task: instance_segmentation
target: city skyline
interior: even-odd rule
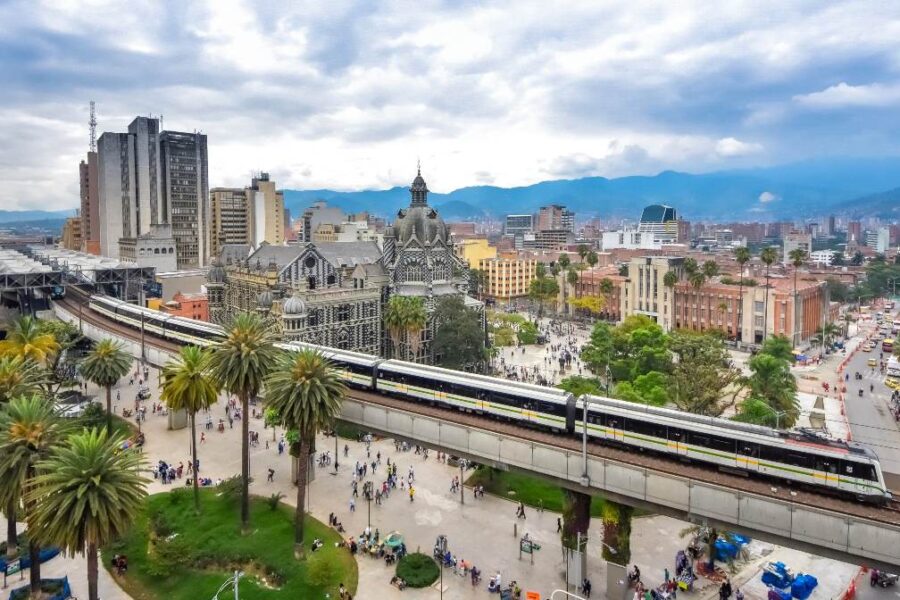
[[[210,137],[210,184],[238,186],[254,171],[265,170],[288,189],[380,189],[406,184],[408,163],[420,156],[437,192],[477,184],[524,185],[547,179],[596,175],[652,174],[667,168],[696,172],[779,163],[832,154],[898,154],[897,118],[891,108],[900,91],[896,76],[896,34],[900,26],[900,8],[879,4],[725,7],[583,4],[559,11],[545,5],[424,5],[412,11],[399,6],[274,6],[258,9],[240,3],[184,6],[133,2],[125,12],[104,4],[28,6],[14,1],[2,6],[4,71],[9,73],[0,174],[7,183],[0,195],[4,208],[66,208],[78,205],[78,162],[87,148],[88,100],[96,100],[100,131],[120,131],[137,115],[165,115],[165,129],[202,132]]]

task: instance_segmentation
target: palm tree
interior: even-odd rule
[[[604,299],[604,307],[609,306],[610,297],[613,293],[615,288],[613,282],[608,278],[605,277],[600,281],[599,290]]]
[[[567,253],[561,253],[558,259],[558,263],[562,270],[566,270],[570,265],[571,261]]]
[[[598,254],[592,250],[587,254],[586,261],[592,269],[598,263],[599,259]]]
[[[723,327],[724,332],[728,330],[724,322],[724,317],[727,311],[728,307],[727,303],[723,302],[720,302],[717,307],[720,317],[720,323]]]
[[[769,246],[761,250],[760,258],[766,266],[765,279],[766,277],[766,284],[764,309],[763,342],[767,336],[767,315],[769,292],[769,281],[770,267],[777,259],[777,252],[775,248],[771,246]]]
[[[699,321],[699,317],[701,313],[700,304],[700,296],[699,291],[706,281],[706,276],[702,270],[695,270],[689,277],[689,281],[694,291],[698,309],[698,328],[702,330],[703,328]]]
[[[18,356],[0,357],[0,406],[20,396],[30,396],[38,393],[42,384],[45,380],[42,369],[31,360],[24,360]],[[10,498],[7,503],[5,512],[7,519],[7,557],[13,557],[18,554],[16,524],[16,510],[18,502],[16,498]]]
[[[743,299],[743,277],[744,265],[752,258],[749,249],[745,245],[734,249],[735,259],[739,266],[739,296],[738,325],[736,333],[736,339],[740,342],[742,337]]]
[[[181,348],[178,358],[169,362],[162,370],[162,382],[161,399],[171,410],[185,410],[190,417],[192,463],[195,468],[197,464],[196,415],[200,410],[207,409],[218,401],[218,391],[210,367],[210,353],[196,346],[186,346]],[[195,471],[193,481],[195,510],[199,513],[199,488],[198,477]]]
[[[6,405],[0,415],[0,480],[3,484],[0,488],[0,505],[7,506],[12,502],[23,507],[24,520],[29,523],[29,544],[31,597],[39,597],[41,576],[40,559],[40,542],[36,537],[39,532],[32,520],[37,508],[37,501],[24,493],[31,488],[38,473],[38,464],[65,435],[65,423],[58,416],[52,404],[39,395],[16,397]]]
[[[30,316],[23,316],[13,321],[11,328],[7,332],[6,339],[0,341],[0,356],[17,356],[23,359],[32,359],[35,363],[45,366],[59,349],[59,344],[53,335],[42,330],[38,319]]]
[[[119,380],[127,374],[131,365],[132,357],[123,348],[123,344],[107,338],[99,341],[82,362],[80,368],[81,373],[86,379],[99,386],[105,388],[106,394],[107,431],[111,436],[112,430],[112,420],[111,389]]]
[[[83,553],[87,561],[88,600],[98,600],[98,549],[121,537],[133,527],[134,517],[142,510],[146,494],[146,480],[139,474],[142,466],[141,454],[131,451],[120,451],[123,440],[120,436],[109,438],[106,431],[94,428],[71,435],[63,444],[55,446],[47,457],[36,464],[39,474],[26,497],[37,507],[31,521],[37,538],[41,543],[54,545],[71,554]]]
[[[797,279],[799,267],[802,266],[807,258],[807,254],[805,250],[801,248],[795,248],[789,252],[789,256],[791,263],[794,268],[793,281],[794,312],[793,319],[792,347],[796,347],[796,341],[799,331],[796,320],[799,312],[799,303],[797,300]]]
[[[585,244],[579,244],[577,247],[577,252],[580,257],[582,262],[585,262],[587,256],[590,250],[590,248]]]
[[[267,380],[267,406],[276,413],[282,426],[299,434],[299,444],[295,455],[298,459],[297,486],[297,503],[295,515],[295,537],[294,552],[297,559],[303,556],[305,501],[311,446],[318,431],[332,427],[341,410],[341,405],[346,390],[339,373],[325,356],[314,350],[305,349],[280,358],[277,367]]]
[[[701,269],[707,279],[711,279],[719,274],[719,266],[714,260],[708,260],[703,263]]]
[[[421,346],[421,334],[427,324],[427,312],[422,298],[407,296],[392,296],[386,308],[384,318],[385,326],[390,334],[395,354],[402,348],[402,342],[405,336],[408,340],[414,361]]]
[[[683,268],[686,274],[690,276],[692,274],[698,271],[698,265],[695,259],[691,258],[686,258],[683,263]]]
[[[678,324],[675,296],[675,287],[678,282],[678,276],[676,272],[671,270],[666,272],[663,278],[663,283],[665,287],[669,288],[672,300],[672,308],[673,318],[671,326],[671,330],[677,329],[677,322]]]
[[[227,326],[225,339],[213,347],[210,363],[214,378],[220,388],[224,388],[230,394],[236,394],[241,401],[242,450],[241,528],[246,533],[249,528],[249,399],[258,395],[270,370],[278,355],[274,345],[275,337],[267,327],[262,317],[254,313],[244,312],[236,315]]]

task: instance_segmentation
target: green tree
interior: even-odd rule
[[[864,255],[860,251],[856,251],[852,257],[850,263],[853,266],[861,266],[864,261]]]
[[[688,258],[683,261],[683,266],[685,273],[689,276],[699,271],[699,267],[696,260],[692,258]]]
[[[44,380],[44,370],[30,360],[24,360],[18,356],[7,356],[0,359],[0,408],[14,398],[22,396],[31,396],[40,392]],[[18,552],[16,525],[16,512],[17,502],[16,498],[10,498],[7,503],[4,512],[7,518],[7,557],[15,557]]]
[[[735,259],[739,266],[739,292],[738,315],[738,324],[736,334],[736,339],[742,342],[743,314],[743,309],[744,265],[751,260],[751,254],[749,250],[746,246],[741,246],[734,249]]]
[[[625,567],[631,562],[630,543],[630,537],[632,526],[633,508],[604,498],[602,507],[603,541],[602,555],[605,560]]]
[[[761,261],[766,265],[765,275],[766,281],[765,302],[764,300],[763,340],[765,340],[767,336],[768,301],[770,293],[769,289],[770,277],[770,267],[777,259],[777,251],[773,246],[768,246],[762,249],[760,256]]]
[[[107,433],[111,435],[112,431],[112,418],[111,389],[118,381],[128,373],[132,362],[131,356],[124,351],[122,344],[107,338],[98,342],[81,363],[80,370],[82,374],[86,379],[99,386],[105,388],[106,395]]]
[[[618,274],[623,277],[627,277],[629,273],[629,269],[627,264],[623,264],[618,267]]]
[[[160,398],[171,410],[185,410],[190,419],[191,455],[193,464],[197,465],[196,417],[198,412],[209,408],[217,402],[218,392],[210,365],[210,352],[195,346],[186,346],[181,348],[178,356],[167,363],[161,371],[162,387]],[[198,476],[194,472],[193,485],[195,510],[200,513]]]
[[[543,313],[543,307],[544,303],[555,299],[559,292],[559,286],[555,279],[551,277],[543,276],[538,275],[531,283],[529,289],[529,297],[534,300],[537,300],[539,304],[538,313],[538,318],[542,317]]]
[[[603,390],[601,382],[596,378],[573,375],[564,379],[556,386],[578,397],[585,394],[600,395]]]
[[[708,416],[719,416],[726,406],[721,401],[722,394],[730,390],[732,402],[743,387],[741,371],[731,365],[730,356],[720,336],[679,331],[669,335],[669,347],[675,358],[669,381],[669,398],[682,411]]]
[[[585,262],[590,249],[587,244],[579,244],[577,247],[577,252],[580,257],[582,262]]]
[[[766,354],[790,363],[794,360],[793,352],[790,341],[786,336],[780,335],[775,335],[765,340],[759,352],[761,354]]]
[[[484,331],[480,312],[466,306],[462,297],[454,295],[441,298],[435,305],[434,320],[437,325],[432,346],[438,365],[448,368],[462,370],[476,368],[482,364],[485,358],[485,348]]]
[[[39,365],[46,367],[53,359],[59,350],[60,346],[53,334],[48,332],[43,329],[40,321],[36,318],[29,316],[22,316],[13,321],[4,340],[0,341],[0,356],[17,356],[23,359],[28,359]]]
[[[567,253],[561,253],[558,259],[558,263],[562,270],[567,270],[571,263],[571,261]]]
[[[701,269],[706,279],[711,279],[719,274],[719,267],[717,263],[712,260],[706,260],[703,264]]]
[[[63,358],[70,356],[69,350],[73,348],[82,340],[82,336],[76,326],[64,321],[52,320],[43,320],[39,322],[40,331],[52,335],[58,344],[58,350],[50,355],[50,359],[47,364],[47,372],[44,383],[49,395],[55,394],[63,387],[75,386],[78,382],[69,376],[69,372]]]
[[[596,323],[589,339],[580,356],[592,373],[605,374],[607,363],[612,377],[615,381],[628,382],[635,381],[637,377],[656,371],[663,373],[671,372],[671,354],[667,347],[667,338],[661,327],[650,318],[644,315],[634,315],[627,317],[618,327],[613,327],[606,323]]]
[[[586,260],[587,264],[592,268],[599,262],[599,257],[595,251],[591,250],[587,255]]]
[[[675,287],[678,282],[678,276],[676,272],[672,270],[666,272],[663,278],[663,285],[668,288],[672,303],[672,318],[671,329],[674,330],[678,328],[678,322],[679,324],[675,293]]]
[[[785,414],[780,423],[785,427],[792,427],[799,416],[799,404],[797,398],[797,385],[796,380],[790,370],[789,362],[766,353],[760,353],[750,359],[749,364],[751,374],[748,380],[750,391],[750,398],[760,400],[766,404],[774,411]]]
[[[528,345],[537,343],[538,333],[539,333],[537,325],[531,322],[525,322],[520,324],[516,335],[520,344],[524,345]]]
[[[36,506],[29,531],[33,529],[40,543],[55,545],[72,555],[82,553],[87,558],[88,600],[98,600],[98,549],[124,536],[134,525],[135,516],[143,510],[147,480],[141,476],[142,461],[141,454],[132,451],[120,451],[123,441],[121,437],[108,438],[106,431],[93,428],[70,436],[65,443],[53,447],[48,456],[36,464],[37,477],[26,497]]]
[[[790,261],[793,267],[793,294],[795,299],[794,306],[793,328],[794,332],[792,336],[792,344],[796,346],[796,338],[799,331],[796,323],[797,319],[799,302],[796,301],[797,293],[797,284],[799,269],[804,263],[808,257],[807,252],[801,248],[795,248],[788,253]]]
[[[482,298],[487,282],[487,274],[485,270],[477,268],[469,269],[470,286],[470,290],[473,295],[480,299]]]
[[[37,465],[66,434],[65,424],[58,416],[52,404],[39,395],[17,397],[5,405],[0,413],[0,480],[3,484],[0,488],[0,505],[7,506],[12,502],[21,507],[24,519],[29,525],[30,541],[29,545],[31,596],[37,598],[40,593],[41,567],[39,556],[40,550],[39,532],[34,521],[38,503],[35,498],[26,496],[26,491],[32,488],[39,473]]]
[[[326,357],[316,350],[305,349],[279,358],[277,367],[267,380],[267,406],[278,414],[282,426],[299,434],[299,441],[295,449],[292,443],[292,454],[298,458],[297,485],[297,503],[294,522],[295,530],[294,555],[299,559],[304,556],[303,548],[305,500],[311,449],[318,431],[331,428],[339,415],[346,391],[339,372]]]
[[[396,357],[399,352],[401,358],[410,358],[415,360],[421,347],[421,335],[427,324],[428,316],[424,301],[421,297],[393,295],[390,299],[385,310],[384,321],[385,326],[389,333]],[[411,357],[402,351],[404,337],[408,341]]]
[[[579,275],[577,271],[571,268],[566,272],[566,281],[569,285],[573,286],[578,283],[579,279]]]
[[[668,390],[669,380],[665,374],[657,371],[652,371],[638,376],[632,381],[622,381],[617,384],[615,390],[615,397],[631,402],[656,406],[665,406],[669,400],[669,394]]]
[[[850,299],[850,287],[837,278],[833,277],[828,277],[826,280],[827,287],[831,300],[841,303],[847,303]]]
[[[249,399],[258,395],[270,370],[278,354],[274,344],[275,338],[272,332],[268,330],[263,319],[258,314],[245,312],[237,314],[226,327],[225,339],[213,347],[210,364],[217,386],[224,389],[230,394],[236,394],[241,402],[242,426],[241,527],[245,533],[249,531]]]

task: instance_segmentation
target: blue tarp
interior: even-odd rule
[[[749,543],[750,538],[737,534],[731,533],[730,536],[731,541],[721,538],[717,539],[715,543],[715,559],[721,562],[727,562],[736,558],[739,552],[741,547]]]
[[[762,578],[762,582],[768,586],[780,589],[788,588],[792,583],[791,576],[788,574],[786,566],[780,562],[770,563],[763,571]]]
[[[806,600],[818,584],[817,580],[814,576],[806,574],[799,574],[794,580],[791,586],[791,596],[798,600]]]
[[[60,550],[54,546],[49,548],[42,548],[39,553],[40,562],[43,563],[59,554]],[[27,554],[20,556],[21,565],[21,569],[25,569],[30,568],[30,558]],[[5,558],[0,558],[0,574],[6,571],[8,563]]]

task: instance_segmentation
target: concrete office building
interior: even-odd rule
[[[63,225],[60,243],[62,248],[69,250],[81,251],[83,242],[82,237],[82,217],[77,215],[66,219]]]
[[[623,318],[635,314],[648,315],[666,331],[673,329],[673,301],[674,295],[673,290],[664,285],[665,274],[673,270],[681,280],[684,276],[684,257],[651,256],[653,257],[634,257],[628,264],[628,276],[622,284],[622,290],[619,298],[620,304],[619,313]]]
[[[79,250],[96,255],[100,255],[100,224],[98,178],[98,155],[96,151],[88,151],[86,161],[82,160],[79,165],[80,200],[81,206],[81,230],[80,234],[82,246]]]
[[[319,200],[305,210],[301,218],[300,237],[300,241],[311,242],[313,234],[317,229],[320,224],[325,223],[335,225],[339,225],[348,220],[345,212],[340,208],[328,206],[326,202]]]
[[[151,224],[148,231],[135,237],[124,237],[119,239],[119,258],[124,261],[134,263],[142,267],[154,267],[158,273],[169,272],[178,270],[177,255],[176,251],[177,242],[173,235],[172,226],[168,224]]]
[[[860,221],[851,221],[848,223],[847,234],[847,242],[854,241],[861,243],[865,240],[862,239],[862,225]]]
[[[207,138],[203,134],[166,131],[159,132],[159,119],[138,116],[129,126],[127,133],[103,132],[98,142],[98,193],[99,243],[101,255],[119,257],[119,238],[136,238],[150,231],[150,225],[170,223],[176,243],[177,268],[203,267],[209,252],[209,224],[207,158]]]
[[[812,251],[813,234],[797,231],[793,231],[784,235],[783,240],[783,247],[782,260],[784,265],[790,264],[791,260],[790,253],[796,249],[802,249],[808,258]]]
[[[252,179],[250,186],[243,188],[214,188],[210,191],[211,235],[211,256],[217,256],[225,244],[244,244],[257,247],[264,242],[274,245],[284,244],[286,228],[283,193],[276,189],[275,182],[271,181],[268,174],[263,172]]]
[[[890,246],[890,228],[886,227],[880,227],[878,228],[867,232],[866,239],[866,246],[874,249],[878,253],[885,254]]]
[[[484,279],[482,293],[485,297],[498,301],[507,301],[514,298],[524,297],[529,294],[531,283],[536,278],[536,271],[537,261],[532,258],[516,258],[508,256],[480,259],[478,266],[484,274]]]
[[[653,241],[661,244],[668,243],[676,243],[678,239],[679,230],[676,210],[672,207],[664,205],[650,205],[643,209],[638,227],[638,231],[645,235],[649,235]]]
[[[553,204],[548,206],[540,207],[537,217],[535,229],[538,231],[556,231],[560,230],[574,233],[575,229],[575,213],[565,208],[565,206]]]

